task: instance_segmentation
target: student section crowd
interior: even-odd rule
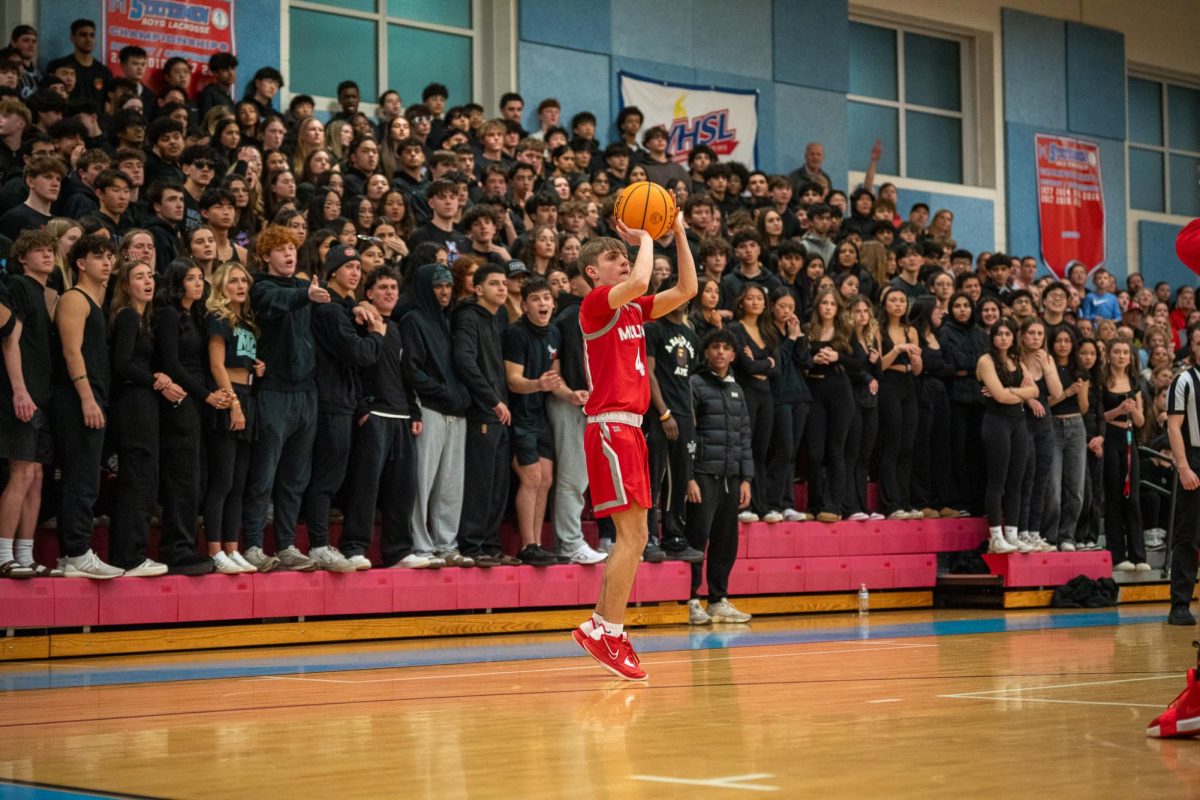
[[[432,82],[406,105],[394,90],[377,97],[377,116],[361,111],[359,86],[344,80],[337,88],[338,107],[327,124],[314,116],[315,100],[296,95],[284,110],[276,108],[282,75],[272,67],[240,82],[236,57],[219,53],[208,62],[212,83],[191,90],[192,66],[181,58],[164,65],[164,86],[144,84],[147,56],[129,47],[115,76],[94,56],[95,23],[80,19],[71,25],[74,53],[43,63],[36,30],[20,25],[0,54],[0,245],[8,252],[1,286],[0,456],[8,461],[0,500],[0,572],[106,578],[120,575],[320,569],[348,570],[603,561],[606,526],[598,552],[583,540],[581,520],[588,512],[582,445],[588,376],[578,318],[580,300],[590,290],[579,261],[581,247],[613,230],[613,205],[622,186],[649,179],[672,191],[683,213],[701,291],[687,309],[645,326],[652,403],[644,419],[656,503],[645,558],[700,561],[720,522],[697,501],[713,480],[745,480],[742,522],[987,516],[993,552],[1097,549],[1104,540],[1117,570],[1145,570],[1170,521],[1159,492],[1174,480],[1164,434],[1171,381],[1194,363],[1188,331],[1200,318],[1193,290],[1074,266],[1063,281],[1040,272],[1035,257],[971,251],[955,240],[953,210],[905,204],[895,184],[875,185],[872,153],[865,183],[847,194],[822,170],[823,146],[809,143],[803,162],[788,174],[764,174],[697,146],[681,164],[668,153],[664,128],[645,128],[637,107],[619,112],[613,142],[597,138],[609,121],[578,111],[567,121],[557,99],[537,103],[538,129],[522,128],[526,101],[517,92],[504,95],[495,116]],[[706,389],[705,341],[733,342],[732,379]],[[34,530],[44,522],[56,527],[62,559],[40,566],[31,555]],[[655,242],[653,289],[672,282],[676,254],[673,232]],[[733,416],[698,417],[698,404],[720,410],[719,385],[740,388]],[[91,548],[96,517],[110,516],[109,561]],[[522,541],[517,553],[502,552],[499,527],[513,517]],[[153,518],[163,527],[157,561],[145,549]],[[555,529],[556,553],[540,544],[548,516]],[[878,481],[881,511],[867,506],[867,482]],[[295,548],[296,525],[307,524],[309,551]],[[108,502],[100,502],[102,476],[116,474]],[[264,552],[264,528],[273,523],[276,549]],[[378,531],[382,563],[366,556]],[[339,540],[330,542],[330,518],[342,520]]]

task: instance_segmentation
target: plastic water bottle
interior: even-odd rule
[[[857,595],[858,599],[858,616],[863,617],[869,615],[869,593],[865,583],[861,585]]]

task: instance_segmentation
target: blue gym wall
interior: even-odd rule
[[[1034,135],[1040,133],[1075,137],[1098,144],[1100,150],[1101,174],[1106,220],[1106,267],[1121,277],[1128,273],[1125,158],[1125,60],[1123,35],[1116,32],[1004,8],[1002,15],[1004,82],[1004,117],[1008,248],[1013,253],[1036,254],[1041,262],[1038,213]]]
[[[238,76],[238,93],[242,91],[250,77],[262,66],[279,66],[281,58],[280,41],[280,5],[264,0],[251,0],[244,2],[233,1],[235,46],[239,61]],[[101,25],[103,1],[99,0],[40,0],[37,25],[40,41],[40,55],[44,62],[73,52],[69,32],[70,21],[80,18],[88,18]],[[100,55],[99,30],[96,55]]]

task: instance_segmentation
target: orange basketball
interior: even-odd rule
[[[674,224],[677,211],[674,195],[656,183],[646,181],[634,182],[620,191],[614,210],[615,216],[631,228],[648,232],[653,239],[658,239],[668,232]]]

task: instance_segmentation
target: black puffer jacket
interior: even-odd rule
[[[696,443],[692,464],[694,473],[728,477],[744,481],[753,478],[754,470],[749,417],[743,390],[730,375],[722,379],[705,366],[689,378],[695,417]]]
[[[980,327],[972,323],[964,325],[948,317],[939,330],[937,336],[942,348],[946,364],[951,368],[954,374],[951,385],[950,398],[952,402],[969,405],[984,405],[985,399],[981,393],[980,384],[976,377],[976,366],[979,358],[988,350],[988,334]]]

